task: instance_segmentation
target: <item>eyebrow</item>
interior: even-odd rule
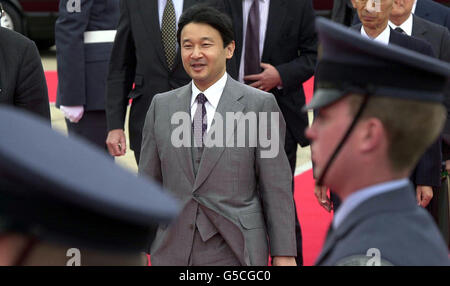
[[[206,41],[204,40],[214,42],[214,40],[212,38],[208,37],[203,37],[202,36],[201,41]],[[189,42],[192,40],[188,38],[187,39],[183,39],[182,43]]]

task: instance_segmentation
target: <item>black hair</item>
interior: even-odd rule
[[[199,23],[206,24],[211,26],[219,32],[222,38],[223,42],[224,48],[230,44],[234,40],[234,36],[232,22],[229,16],[212,7],[205,4],[198,4],[191,7],[184,12],[179,19],[177,35],[177,41],[181,47],[180,38],[182,29],[189,23]]]

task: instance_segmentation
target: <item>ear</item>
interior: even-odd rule
[[[383,125],[379,119],[375,118],[369,118],[364,120],[361,125],[358,131],[359,148],[361,152],[366,153],[372,152],[382,147],[385,140],[387,140],[385,130]]]
[[[356,0],[351,0],[351,2],[353,6],[353,8],[355,8],[356,10],[357,5]]]
[[[226,52],[226,57],[227,59],[231,59],[234,53],[235,47],[235,41],[230,42],[225,48]]]

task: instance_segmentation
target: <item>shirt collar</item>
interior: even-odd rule
[[[399,26],[396,25],[390,21],[389,22],[389,26],[393,29],[399,27],[409,36],[413,35],[412,34],[413,20],[412,13],[410,13],[410,14],[406,21],[404,22]]]
[[[342,223],[345,219],[354,209],[365,201],[375,196],[391,191],[395,190],[408,185],[410,181],[406,178],[394,180],[373,185],[366,188],[361,189],[355,192],[348,196],[339,208],[335,215],[332,223],[333,229],[337,229]]]
[[[210,104],[216,109],[219,102],[219,101],[225,87],[227,80],[227,73],[225,72],[223,76],[216,82],[206,90],[203,92],[199,90],[196,86],[192,80],[192,82],[191,87],[192,85],[191,107],[191,109],[196,100],[196,98],[199,93],[203,93],[207,99]]]
[[[382,33],[381,33],[375,38],[374,39],[369,36],[365,31],[364,27],[362,25],[361,29],[361,33],[363,36],[381,43],[387,45],[389,44],[390,33],[390,29],[389,25],[386,25],[386,27],[383,31]]]
[[[413,5],[412,9],[412,13],[415,14],[417,2],[417,0],[416,0]]]

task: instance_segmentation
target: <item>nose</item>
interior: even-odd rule
[[[191,57],[191,58],[196,59],[197,59],[202,57],[202,54],[200,48],[197,46],[195,46],[192,52]]]

